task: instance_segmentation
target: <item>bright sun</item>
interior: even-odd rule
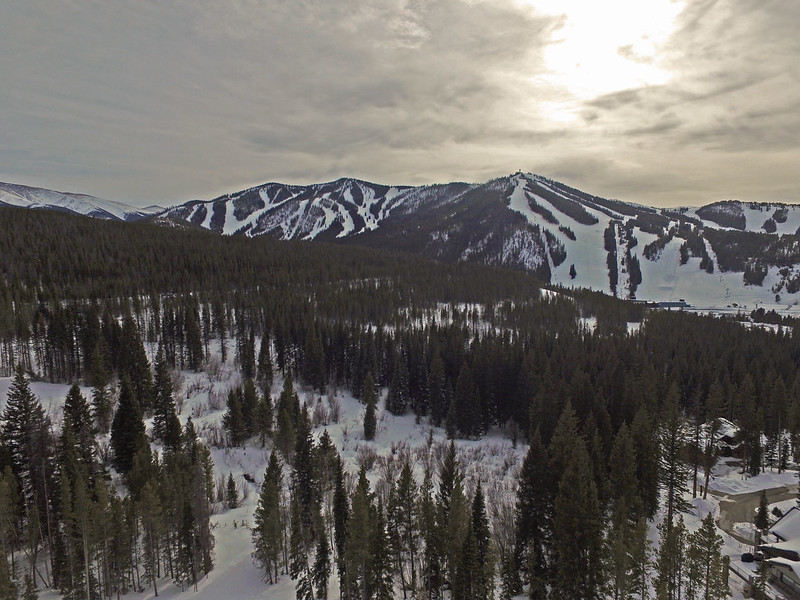
[[[556,120],[570,120],[575,117],[580,102],[605,94],[643,86],[665,84],[671,77],[659,59],[661,51],[675,29],[677,17],[684,7],[684,0],[611,0],[604,2],[593,0],[516,0],[540,13],[562,17],[564,23],[554,33],[544,55],[547,72],[532,79],[534,83],[552,87],[562,98],[547,105],[548,116]]]

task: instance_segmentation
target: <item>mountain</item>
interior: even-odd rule
[[[0,206],[11,206],[36,209],[52,209],[102,219],[126,221],[136,221],[163,212],[164,207],[154,206],[140,208],[83,194],[59,192],[35,187],[0,182]]]
[[[304,186],[270,183],[203,202],[193,201],[165,211],[160,218],[196,225],[225,235],[268,236],[279,239],[322,240],[409,252],[444,261],[466,260],[528,270],[549,283],[590,288],[625,298],[655,301],[682,300],[701,306],[798,303],[800,287],[800,206],[726,201],[695,208],[661,209],[599,197],[535,174],[518,173],[481,184],[454,183],[424,186],[386,186],[348,178],[327,183]]]

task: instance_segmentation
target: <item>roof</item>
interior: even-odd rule
[[[793,540],[800,540],[800,510],[795,506],[788,511],[768,530],[780,539],[784,541]]]
[[[799,581],[800,579],[800,562],[788,560],[783,558],[772,558],[766,560],[768,564],[782,566],[786,567],[792,571]]]
[[[773,557],[779,557],[793,561],[800,561],[800,538],[788,541],[771,544],[760,545],[758,549]]]

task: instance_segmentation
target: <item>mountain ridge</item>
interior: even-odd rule
[[[418,186],[386,185],[348,177],[307,185],[270,182],[202,201],[194,200],[165,209],[126,213],[119,204],[76,194],[39,191],[46,200],[53,194],[67,198],[51,207],[61,210],[75,209],[69,202],[79,203],[83,214],[104,218],[151,219],[162,224],[195,226],[221,234],[252,237],[265,236],[281,240],[329,241],[411,253],[446,262],[467,261],[526,270],[548,283],[592,289],[628,299],[659,301],[683,299],[695,305],[800,304],[800,206],[781,203],[750,203],[726,199],[699,207],[659,208],[597,196],[541,175],[518,172],[483,183],[456,182]],[[44,208],[45,202],[29,202],[28,207]],[[0,204],[3,191],[11,184],[0,184]]]

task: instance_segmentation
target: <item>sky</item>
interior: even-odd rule
[[[386,184],[422,184],[453,181],[481,182],[522,170],[547,176],[597,195],[657,206],[700,205],[724,199],[800,203],[800,35],[800,3],[795,0],[307,0],[119,0],[4,1],[0,21],[0,181],[88,194],[137,205],[172,205],[192,199],[207,199],[270,181],[305,184],[351,176]]]

